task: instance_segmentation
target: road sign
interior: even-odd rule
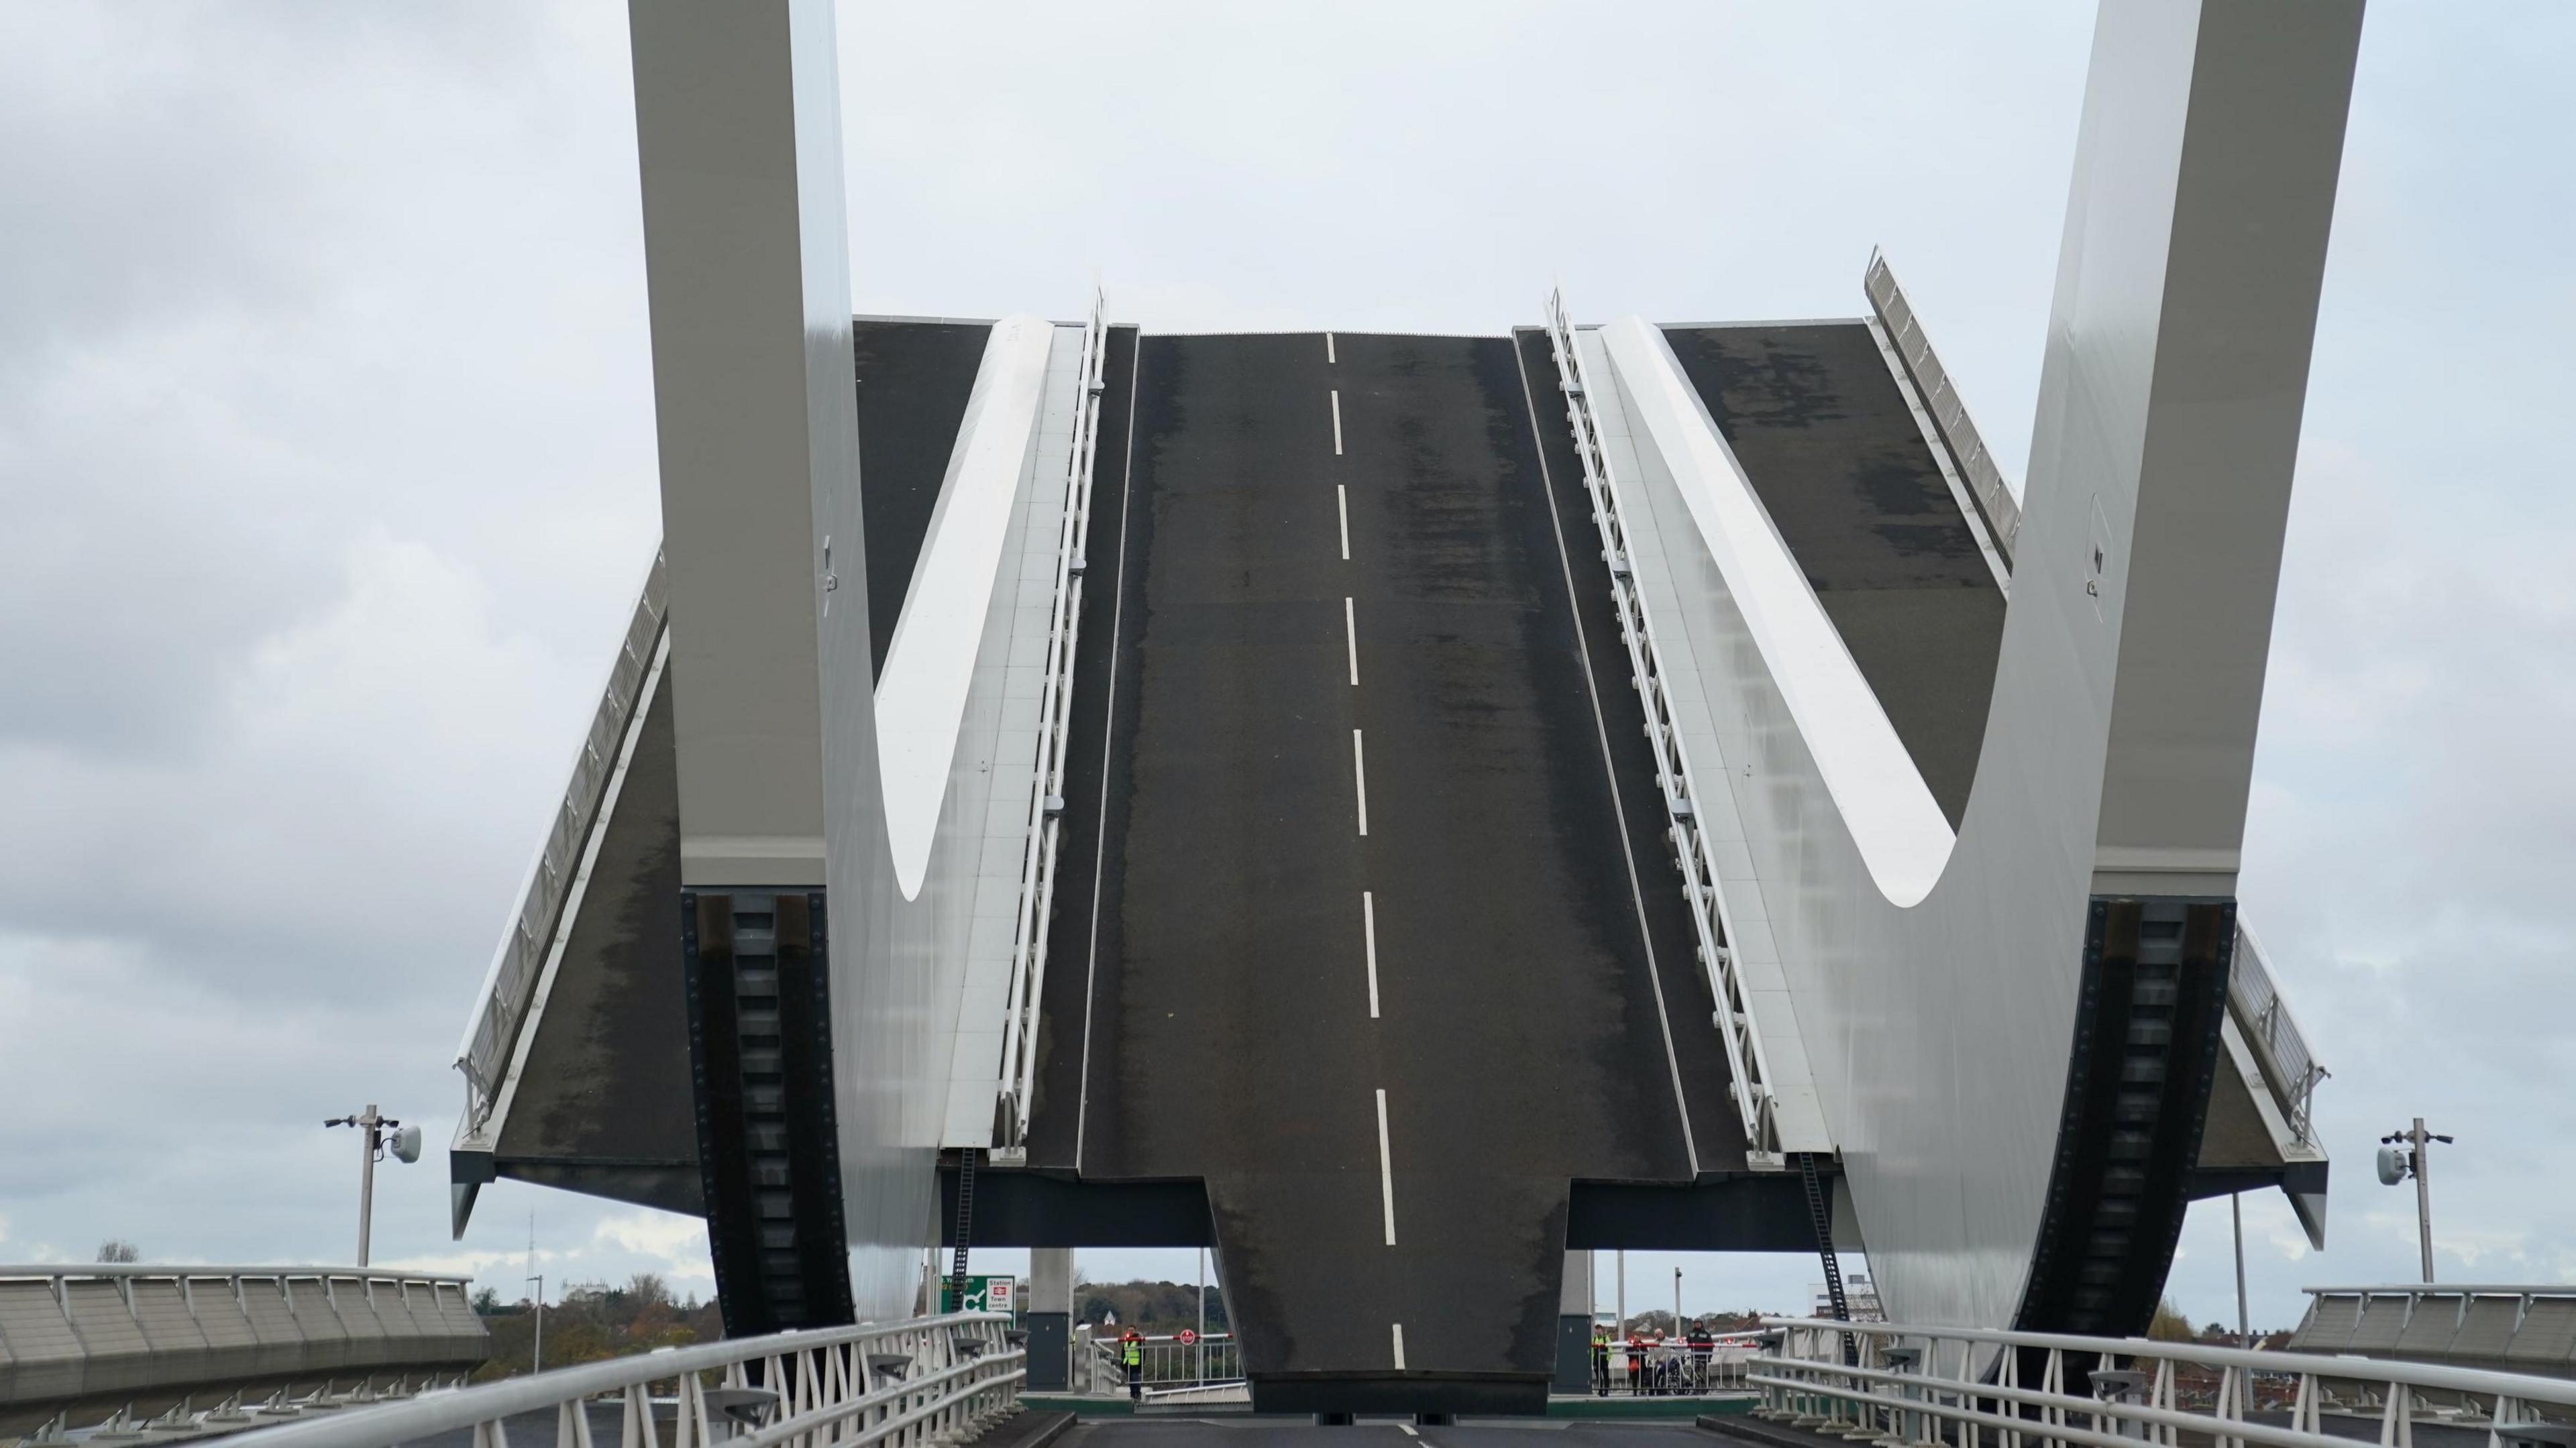
[[[1009,1275],[971,1275],[966,1279],[967,1285],[963,1303],[957,1303],[951,1297],[949,1288],[943,1283],[942,1296],[945,1311],[1017,1313],[1019,1306],[1016,1289],[1016,1277]]]
[[[1181,1345],[1186,1346],[1195,1344],[1198,1340],[1198,1335],[1194,1329],[1183,1328],[1178,1335],[1178,1340]]]

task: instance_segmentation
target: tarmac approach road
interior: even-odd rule
[[[1144,338],[1136,356],[1133,448],[1102,463],[1122,526],[1109,729],[1097,880],[1069,884],[1087,943],[1058,967],[1088,978],[1079,1085],[1075,1136],[1084,1178],[1204,1180],[1257,1401],[1264,1411],[1539,1410],[1553,1365],[1570,1182],[1677,1181],[1744,1163],[1691,946],[1644,898],[1669,891],[1670,864],[1651,845],[1652,769],[1628,767],[1632,723],[1624,656],[1607,657],[1578,609],[1576,562],[1601,567],[1581,487],[1543,466],[1530,397],[1557,403],[1552,373],[1529,385],[1512,340],[1306,334]]]

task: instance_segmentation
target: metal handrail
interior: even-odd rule
[[[773,1409],[755,1431],[730,1438],[740,1448],[768,1448],[797,1439],[854,1446],[956,1434],[1015,1404],[1025,1373],[1025,1350],[1007,1342],[1008,1314],[972,1313],[719,1341],[592,1363],[247,1432],[227,1441],[257,1448],[382,1448],[449,1432],[470,1431],[474,1444],[503,1448],[507,1418],[555,1410],[558,1444],[589,1446],[593,1437],[584,1407],[591,1399],[619,1395],[622,1448],[702,1448],[724,1439],[724,1398],[711,1403],[703,1374],[720,1373],[722,1387]],[[674,1384],[670,1440],[662,1442],[651,1395],[655,1384]]]
[[[1747,1380],[1765,1392],[1760,1415],[1833,1431],[1883,1431],[1911,1441],[1944,1436],[1918,1427],[1927,1417],[1952,1423],[1959,1448],[1978,1448],[1989,1430],[2005,1448],[2079,1444],[2092,1448],[2125,1448],[2142,1440],[2172,1448],[2187,1434],[2230,1448],[2347,1448],[2352,1439],[2326,1434],[2320,1420],[2335,1384],[2377,1389],[2382,1448],[2408,1448],[2418,1393],[2432,1392],[2485,1401],[2492,1443],[2541,1424],[2541,1413],[2576,1414],[2576,1381],[2393,1360],[2334,1357],[2144,1339],[1766,1317],[1775,1333]],[[2251,1420],[2257,1380],[2291,1379],[2287,1425]],[[2211,1398],[2206,1410],[2185,1400],[2180,1379],[2185,1370],[2202,1380]],[[1847,1360],[1842,1346],[1846,1333],[1861,1339],[1856,1361]],[[2035,1385],[2022,1377],[2034,1365],[2040,1374]]]
[[[2229,1001],[2244,1035],[2256,1054],[2296,1139],[2303,1145],[2314,1145],[2312,1110],[2315,1088],[2331,1073],[2317,1063],[2273,977],[2259,945],[2240,919],[2232,968],[2229,973]]]
[[[2382,1284],[2308,1286],[2298,1289],[2309,1295],[2392,1297],[2463,1296],[2558,1298],[2576,1296],[2576,1283],[2459,1283],[2444,1281],[2435,1283],[2409,1282]]]
[[[1883,255],[1874,249],[1864,275],[1864,290],[1959,469],[1995,545],[2009,566],[2017,552],[2022,509],[1974,424],[1952,378],[1933,351],[1919,319]]]
[[[482,986],[478,1006],[458,1046],[454,1064],[468,1082],[468,1107],[458,1133],[460,1140],[488,1121],[549,951],[561,925],[563,907],[577,875],[579,862],[641,700],[667,619],[667,588],[664,555],[658,547],[562,796]]]
[[[114,1278],[166,1279],[170,1278],[231,1279],[327,1278],[385,1283],[417,1283],[463,1286],[473,1281],[467,1276],[340,1265],[272,1265],[254,1266],[124,1263],[48,1263],[44,1264],[0,1264],[0,1280]]]
[[[1140,1341],[1140,1385],[1148,1392],[1193,1390],[1245,1382],[1240,1343],[1228,1332],[1213,1332],[1186,1343],[1176,1334],[1149,1335]],[[1094,1335],[1087,1325],[1077,1328],[1072,1345],[1076,1361],[1085,1365],[1084,1382],[1095,1391],[1124,1391],[1122,1354],[1125,1344],[1114,1327]]]
[[[1052,606],[1042,688],[1035,775],[1028,810],[1024,862],[1005,1015],[997,1108],[995,1148],[1010,1155],[1023,1151],[1036,1057],[1036,1016],[1042,1001],[1064,785],[1073,658],[1082,615],[1084,573],[1106,338],[1105,295],[1096,287],[1084,333],[1076,423],[1059,531]]]
[[[1698,941],[1698,953],[1713,987],[1733,1090],[1752,1162],[1776,1167],[1784,1161],[1768,1057],[1730,946],[1736,937],[1711,842],[1698,822],[1698,793],[1673,714],[1651,620],[1635,584],[1614,475],[1592,406],[1592,388],[1560,290],[1550,292],[1545,312],[1556,366],[1611,580],[1613,599],[1629,656],[1631,680],[1643,704],[1661,792],[1669,820],[1667,838],[1673,846]]]

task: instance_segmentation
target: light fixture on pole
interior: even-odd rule
[[[405,1126],[397,1120],[380,1116],[375,1104],[369,1103],[361,1114],[325,1120],[325,1127],[347,1126],[363,1128],[362,1171],[357,1258],[357,1266],[369,1265],[374,1164],[387,1151],[404,1163],[417,1162],[421,1148],[421,1132],[418,1126]]]
[[[2394,1186],[2412,1175],[2417,1187],[2422,1280],[2428,1284],[2435,1281],[2429,1194],[2429,1143],[2452,1144],[2453,1137],[2427,1132],[2423,1118],[2414,1118],[2409,1129],[2383,1137],[2377,1156],[2377,1173],[2381,1183]]]

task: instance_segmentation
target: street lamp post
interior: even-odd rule
[[[2429,1194],[2429,1143],[2452,1144],[2453,1137],[2428,1132],[2423,1118],[2414,1118],[2409,1129],[2383,1137],[2377,1165],[2382,1184],[2394,1185],[2412,1175],[2417,1189],[2422,1280],[2429,1284],[2435,1281]]]
[[[1624,1341],[1629,1332],[1626,1295],[1625,1253],[1622,1247],[1616,1253],[1616,1331],[1619,1338]]]
[[[349,1126],[363,1129],[362,1173],[356,1265],[363,1267],[369,1265],[374,1165],[389,1145],[395,1158],[408,1164],[418,1159],[422,1137],[418,1126],[405,1127],[397,1120],[380,1116],[377,1105],[370,1102],[360,1114],[325,1120],[325,1127]]]
[[[2239,1333],[2238,1346],[2251,1349],[2241,1207],[2241,1193],[2230,1193],[2234,1241],[2234,1257]]]

